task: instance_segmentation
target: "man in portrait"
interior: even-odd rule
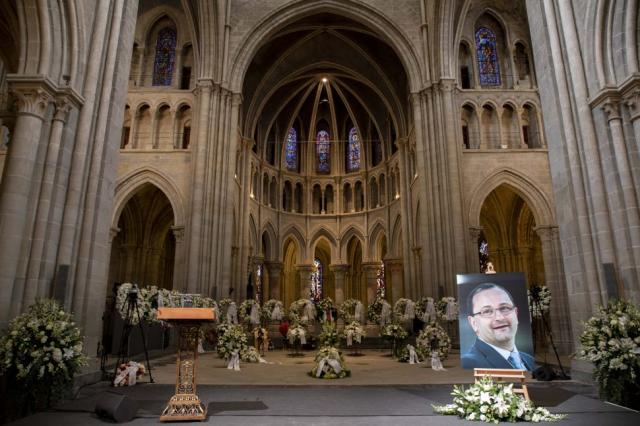
[[[502,286],[492,283],[483,283],[474,288],[467,298],[467,320],[476,335],[475,341],[468,351],[461,356],[462,368],[505,368],[522,369],[530,371],[535,370],[535,360],[530,354],[519,351],[515,344],[515,340],[518,328],[518,309],[511,294]]]

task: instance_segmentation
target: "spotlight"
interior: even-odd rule
[[[323,77],[321,81],[324,83],[327,83],[328,81],[329,80],[325,77]]]

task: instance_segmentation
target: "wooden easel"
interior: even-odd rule
[[[520,382],[521,387],[512,389],[514,393],[522,394],[527,401],[530,401],[529,395],[526,383],[526,370],[518,369],[503,369],[481,368],[474,368],[474,376],[476,380],[483,377],[490,377],[500,383],[504,381]]]

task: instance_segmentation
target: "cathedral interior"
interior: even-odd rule
[[[0,328],[38,298],[57,294],[78,317],[93,351],[104,327],[99,314],[107,306],[115,283],[131,282],[240,301],[253,297],[282,300],[286,306],[301,297],[329,297],[338,303],[351,298],[371,304],[382,280],[386,299],[456,296],[456,274],[484,272],[488,259],[497,272],[524,272],[528,285],[548,285],[553,295],[551,321],[559,350],[566,355],[574,351],[581,322],[611,296],[639,301],[640,221],[638,206],[640,175],[640,123],[636,100],[640,85],[637,51],[638,8],[635,1],[425,0],[376,1],[138,0],[37,2],[10,0],[0,4],[0,170]]]

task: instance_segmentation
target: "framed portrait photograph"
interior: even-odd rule
[[[478,273],[457,275],[458,294],[460,306],[459,315],[460,346],[461,366],[465,368],[511,368],[532,371],[536,368],[534,357],[531,325],[525,277],[523,273],[501,273],[487,274]]]

